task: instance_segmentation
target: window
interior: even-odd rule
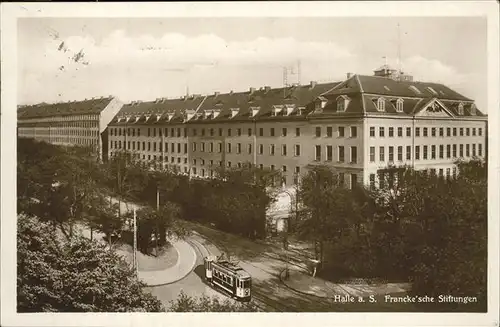
[[[423,129],[423,136],[426,137],[428,136],[428,129],[429,128],[425,127]]]
[[[345,111],[345,99],[341,97],[337,99],[337,110],[338,112],[342,112]]]
[[[344,137],[345,135],[345,128],[343,126],[339,126],[338,129],[338,137]]]
[[[439,145],[439,158],[442,159],[444,158],[444,147],[443,145]]]
[[[259,136],[261,136],[262,138],[263,134],[263,128],[260,128],[259,131]]]
[[[466,128],[466,136],[470,136],[470,128]]]
[[[447,137],[450,137],[451,135],[451,128],[447,128]]]
[[[457,136],[457,128],[453,128],[453,136]]]
[[[252,144],[248,144],[248,154],[252,154]]]
[[[398,161],[403,161],[403,148],[402,146],[398,146]]]
[[[375,137],[375,127],[370,127],[370,137]]]
[[[344,162],[345,160],[345,150],[344,146],[339,146],[338,149],[338,161],[340,162]]]
[[[252,128],[248,128],[247,134],[249,135],[247,136],[252,136]]]
[[[389,162],[393,162],[394,160],[394,148],[393,146],[389,146]]]
[[[287,128],[282,128],[282,136],[285,137],[287,136]]]
[[[295,130],[295,134],[297,137],[301,135],[300,132],[300,128],[296,128]]]
[[[228,161],[227,164],[228,167],[231,167],[231,161]]]
[[[350,131],[351,129],[351,138],[353,138],[357,137],[357,127],[355,126],[351,126]]]
[[[428,159],[428,147],[429,146],[425,145],[423,147],[423,159],[426,160]]]
[[[232,149],[232,147],[231,143],[227,143],[227,152],[230,153],[231,153]]]
[[[451,158],[451,146],[449,143],[446,147],[447,158],[449,158],[447,159]]]
[[[153,145],[153,151],[156,152],[156,142],[154,142]],[[130,141],[129,143],[128,141],[129,145],[128,147],[130,148]]]
[[[146,150],[151,151],[151,144],[152,143],[148,142],[148,149]]]
[[[403,135],[403,128],[402,127],[398,127],[398,137],[402,137]]]
[[[472,136],[476,136],[476,128],[472,128]]]
[[[458,107],[458,115],[464,115],[464,107],[463,103],[460,103]]]
[[[283,156],[287,156],[287,147],[286,145],[282,145],[282,154]]]
[[[357,148],[356,146],[352,146],[351,149],[351,163],[357,163]]]
[[[370,147],[370,162],[375,162],[375,147]]]
[[[478,144],[478,156],[482,156],[482,144]]]
[[[389,137],[394,137],[394,128],[393,127],[389,127]]]
[[[357,184],[357,174],[351,174],[350,185],[351,183],[351,188],[354,188]]]
[[[259,144],[259,150],[258,152],[261,156],[263,153],[263,145],[261,144]]]
[[[328,126],[326,130],[327,137],[332,137],[333,133],[332,127],[330,126]]]
[[[380,98],[378,99],[377,100],[377,110],[380,111],[385,111],[385,100],[384,98]]]
[[[223,129],[221,128],[219,128],[218,132],[220,138],[223,134]]]
[[[440,127],[442,128],[439,128],[439,136],[442,137],[444,136],[444,128]]]
[[[209,145],[209,151],[211,154],[214,150],[213,142],[210,142]]]
[[[436,136],[436,128],[431,128],[431,136],[434,137]]]
[[[273,137],[275,136],[275,132],[274,128],[270,128],[270,136]]]
[[[205,152],[205,142],[201,142],[201,147],[200,151],[203,152]]]
[[[406,130],[406,135],[407,137],[411,137],[411,127],[407,127]]]
[[[465,156],[463,155],[464,153],[463,148],[463,144],[460,144],[459,147],[459,156],[461,157]]]
[[[219,142],[218,145],[218,152],[221,153],[222,151],[222,142]]]
[[[374,190],[375,188],[375,174],[371,174],[369,175],[370,189]]]
[[[315,148],[315,161],[320,161],[321,159],[321,147],[320,145],[316,145]]]
[[[321,137],[321,127],[316,127],[315,129],[315,133],[316,137]]]
[[[151,135],[151,131],[149,127],[148,129],[148,137],[152,136]]]
[[[399,112],[403,112],[403,99],[398,99],[396,103],[396,111]]]
[[[482,136],[482,128],[478,128],[478,136]]]
[[[462,128],[460,128],[460,136],[464,136],[464,129]]]
[[[333,159],[333,146],[329,145],[327,145],[326,149],[327,155],[327,159],[325,160],[329,161],[332,161]]]
[[[270,146],[270,155],[274,155],[275,153],[275,146],[276,145],[272,144]]]
[[[237,131],[237,135],[240,136],[241,136],[241,128],[238,128]]]
[[[296,144],[295,147],[295,156],[300,156],[300,145]]]
[[[475,157],[476,155],[476,144],[472,144],[472,156]]]
[[[420,160],[420,146],[416,146],[415,149],[415,160]]]
[[[237,153],[240,154],[241,152],[241,143],[237,143]]]
[[[379,160],[380,162],[384,162],[385,160],[385,147],[381,146],[380,148],[379,146]]]
[[[379,135],[380,137],[384,137],[385,133],[384,127],[379,127]]]
[[[411,146],[406,146],[406,160],[411,160]]]
[[[452,146],[453,155],[452,153],[453,157],[453,158],[457,158],[457,146],[458,145],[454,144]]]
[[[436,147],[435,145],[431,145],[431,159],[436,159]]]
[[[470,145],[468,144],[466,144],[466,157],[470,157]]]

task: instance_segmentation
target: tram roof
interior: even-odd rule
[[[216,261],[213,263],[215,266],[219,266],[223,268],[224,268],[230,272],[235,274],[239,276],[240,277],[250,277],[250,275],[244,270],[239,266],[232,263],[228,261]]]

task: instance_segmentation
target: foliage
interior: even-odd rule
[[[459,296],[478,296],[484,308],[486,296],[487,264],[487,163],[479,160],[457,162],[459,173],[457,177],[447,179],[425,171],[416,171],[407,167],[390,167],[380,176],[383,181],[379,189],[367,190],[359,187],[350,191],[338,186],[334,170],[321,166],[313,167],[303,179],[299,194],[304,208],[298,230],[300,236],[313,242],[325,245],[325,256],[321,256],[322,246],[318,251],[320,257],[326,262],[320,275],[334,279],[352,277],[379,278],[412,282],[412,294],[434,296],[441,294]],[[442,310],[471,310],[473,306],[443,303],[438,307]]]
[[[204,294],[200,297],[195,298],[187,296],[182,290],[176,301],[171,301],[169,311],[176,312],[257,312],[258,310],[256,306],[252,304],[240,303],[225,299],[222,301],[217,297],[209,297]]]
[[[163,311],[162,305],[154,296],[142,290],[145,285],[137,280],[133,270],[114,252],[105,250],[103,246],[82,237],[71,237],[67,242],[65,238],[59,237],[49,225],[35,218],[22,215],[18,217],[17,249],[18,253],[17,274],[17,300],[19,312],[102,312]]]

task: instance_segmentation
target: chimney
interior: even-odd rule
[[[350,79],[353,75],[352,73],[348,72],[346,77],[348,78],[346,79]]]
[[[310,81],[310,88],[313,89],[317,84],[317,82],[315,81]]]
[[[215,92],[214,93],[215,98],[216,97],[220,95],[220,93],[221,92],[217,91]]]
[[[264,89],[266,93],[270,91],[271,89],[271,87],[269,86],[265,86]]]
[[[253,94],[255,92],[255,88],[254,87],[250,87],[249,91],[250,89],[250,94]]]

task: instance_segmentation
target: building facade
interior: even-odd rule
[[[120,110],[123,105],[119,100],[110,96],[106,97],[87,99],[80,101],[75,101],[49,104],[45,103],[27,106],[20,106],[18,109],[18,136],[24,138],[33,138],[33,139],[59,145],[82,146],[89,146],[94,148],[99,154],[100,158],[105,159],[108,152],[107,147],[108,143],[106,130],[108,125]]]
[[[418,169],[430,169],[441,175],[452,175],[455,171],[454,162],[460,158],[485,157],[487,117],[475,106],[474,101],[441,84],[412,81],[412,76],[396,73],[388,67],[382,67],[372,76],[348,74],[347,79],[339,83],[298,85],[282,88],[251,88],[245,92],[216,93],[204,96],[196,95],[173,99],[159,99],[149,102],[135,102],[124,106],[109,125],[109,150],[111,155],[117,151],[128,150],[144,161],[155,161],[178,168],[183,173],[206,178],[212,177],[217,167],[240,167],[246,164],[283,171],[283,186],[293,186],[310,164],[326,164],[334,168],[345,185],[350,187],[357,182],[375,186],[388,166],[408,165]]]

